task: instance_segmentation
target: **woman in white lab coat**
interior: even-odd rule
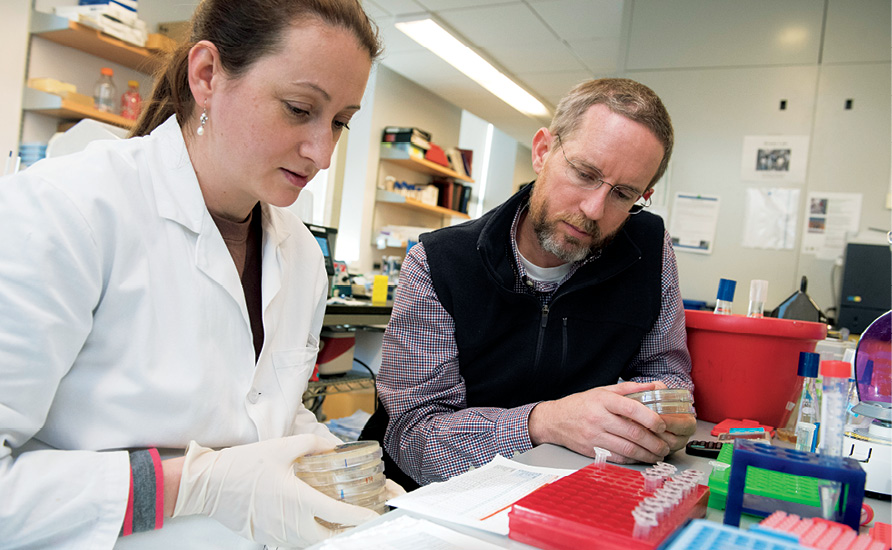
[[[296,456],[333,447],[338,442],[301,402],[314,363],[328,284],[319,247],[301,222],[287,210],[310,179],[328,164],[338,137],[359,107],[372,63],[381,50],[376,32],[356,0],[207,0],[197,8],[191,41],[172,58],[130,140],[93,142],[83,153],[43,161],[0,184],[0,548],[257,548],[262,545],[307,546],[331,533],[313,518],[350,525],[375,517],[373,512],[330,499],[296,479],[290,469]]]

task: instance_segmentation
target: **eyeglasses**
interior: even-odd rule
[[[599,189],[602,185],[606,185],[610,188],[606,205],[615,211],[633,214],[637,214],[644,208],[650,205],[650,197],[645,198],[639,191],[629,186],[612,184],[603,180],[592,171],[582,169],[568,159],[564,150],[560,136],[555,134],[564,159],[567,165],[566,173],[569,181],[579,188],[587,191]]]

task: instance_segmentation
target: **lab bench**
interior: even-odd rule
[[[528,465],[544,467],[576,470],[592,463],[594,459],[552,444],[543,444],[514,457],[515,461]],[[513,550],[534,550],[534,547],[509,538],[485,531],[428,517],[423,518],[502,548],[509,548]],[[667,457],[666,461],[681,470],[694,469],[704,473],[704,480],[708,478],[712,468],[709,463],[711,459],[689,455],[683,449]],[[892,506],[888,500],[865,498],[864,502],[872,507],[875,515],[874,521],[888,523],[892,522]],[[399,509],[395,509],[381,517],[347,532],[343,536],[356,533],[369,527],[403,516],[422,518],[417,514]],[[690,440],[714,440],[710,433],[715,424],[698,420],[696,432]],[[709,507],[705,518],[717,525],[722,524],[724,511]],[[742,516],[741,526],[746,528],[762,519],[752,516]],[[650,465],[641,464],[625,466],[638,471],[646,469]],[[323,542],[310,547],[310,550],[321,548]],[[862,533],[866,533],[866,529],[862,527]]]

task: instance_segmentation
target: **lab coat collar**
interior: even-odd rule
[[[157,146],[157,159],[166,168],[164,177],[157,177],[158,184],[154,188],[159,214],[186,227],[195,233],[200,234],[209,214],[179,125],[174,114],[150,133]],[[282,212],[265,204],[261,204],[264,243],[278,247],[291,235],[282,219]]]
[[[200,234],[207,210],[185,143],[180,126],[174,114],[149,134],[156,152],[153,160],[162,166],[148,166],[153,172],[155,181],[154,190],[158,211],[161,216],[181,224],[196,234]]]

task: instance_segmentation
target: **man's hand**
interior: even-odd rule
[[[640,403],[624,396],[631,393],[654,390],[658,383],[623,382],[615,385],[596,388],[568,396],[559,400],[542,402],[532,409],[529,419],[529,430],[531,441],[534,445],[549,443],[560,445],[586,456],[594,456],[593,447],[601,447],[611,452],[610,461],[618,463],[626,463],[638,461],[652,463],[662,460],[671,451],[671,445],[678,443],[677,433],[668,442],[664,434],[667,430],[667,420]],[[674,429],[688,429],[670,418]]]
[[[666,431],[658,435],[670,446],[670,452],[674,452],[684,448],[690,438],[696,432],[696,417],[691,414],[662,414],[661,417],[666,424]],[[655,389],[667,389],[667,387],[662,381],[654,381]]]
[[[666,425],[666,431],[658,435],[670,446],[670,453],[684,448],[690,438],[696,430],[696,417],[692,414],[662,414],[661,417]]]

